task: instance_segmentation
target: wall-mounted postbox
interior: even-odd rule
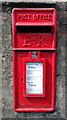
[[[38,9],[22,9],[15,8],[12,12],[12,36],[13,62],[13,79],[14,97],[14,110],[17,111],[50,111],[54,110],[55,89],[55,75],[56,57],[56,11],[54,8]]]

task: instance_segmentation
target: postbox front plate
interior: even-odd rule
[[[21,52],[13,52],[13,59],[14,67],[13,65],[14,69],[13,68],[14,77],[13,75],[14,81],[14,110],[19,111],[50,111],[54,110],[54,105],[55,89],[55,64],[56,60],[55,62],[56,53],[54,52],[42,52],[42,50],[40,54],[41,58],[40,57],[42,63],[42,60],[44,64],[43,65],[44,71],[43,78],[44,78],[42,82],[43,83],[43,87],[42,85],[44,91],[41,95],[39,91],[38,95],[36,90],[36,94],[34,90],[33,89],[34,93],[32,95],[32,90],[29,92],[31,93],[26,94],[26,76],[25,78],[26,74],[26,63],[36,61],[34,60],[29,60],[29,52],[27,51],[23,52],[19,51]],[[35,83],[33,82],[32,84],[36,85],[37,85],[35,81]],[[30,87],[29,90],[32,89],[32,87]],[[27,59],[25,60],[24,58],[26,57]],[[30,83],[32,82],[31,80]],[[28,69],[30,70],[32,69]],[[33,71],[29,71],[31,72]],[[30,75],[29,73],[28,75]],[[27,82],[29,82],[28,80]],[[41,87],[40,85],[39,87]],[[38,87],[37,89],[39,89]]]
[[[33,49],[40,50],[55,50],[56,48],[56,26],[55,28],[56,24],[56,10],[54,8],[48,9],[43,9],[45,8],[41,9],[17,9],[17,8],[13,10],[12,15],[13,16],[12,19],[13,23],[12,26],[13,30],[12,28],[13,32],[13,39],[12,46],[14,50],[35,50]]]

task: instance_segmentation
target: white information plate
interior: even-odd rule
[[[42,62],[38,62],[34,61],[36,62],[26,62],[26,93],[35,94],[42,94],[43,92],[43,87],[42,89],[43,85],[42,86],[43,82],[43,63]]]

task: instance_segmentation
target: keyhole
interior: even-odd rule
[[[32,54],[32,58],[37,58],[37,51],[33,51]]]

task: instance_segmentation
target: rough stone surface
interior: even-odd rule
[[[2,118],[2,101],[1,103],[2,99],[2,23],[0,23],[0,118]],[[2,22],[2,5],[0,3],[0,22]]]
[[[63,2],[67,2],[67,0],[22,0],[24,1],[20,0],[19,1],[20,2],[29,2],[36,3],[34,2],[39,3],[44,2],[42,3],[46,2],[44,3],[50,3]],[[0,0],[2,2],[14,2],[18,3],[18,1],[19,0]]]
[[[65,117],[65,40],[67,33],[66,35],[65,29],[67,32],[67,23],[66,18],[67,20],[67,14],[66,16],[67,11],[64,11],[67,9],[66,6],[67,4],[63,3],[49,4],[32,4],[16,3],[3,3],[2,6],[2,47],[3,51],[2,56],[2,116],[3,120],[7,118],[9,118],[7,119],[13,118],[17,120],[17,119],[24,118],[21,120],[25,120],[23,119],[26,118],[26,120],[35,118],[34,120],[38,119],[39,120],[40,118],[45,120],[45,118],[47,118],[50,120],[56,120],[53,118],[58,118],[58,120],[63,120]],[[47,7],[54,7],[57,11],[57,59],[56,66],[57,64],[56,71],[56,93],[55,106],[55,110],[52,112],[16,112],[12,109],[13,101],[12,92],[13,94],[12,75],[12,56],[11,39],[11,17],[12,9],[15,7],[21,8],[28,7],[34,7],[39,8],[39,6],[44,8]],[[51,119],[49,119],[50,117]],[[63,119],[60,119],[61,118]]]

